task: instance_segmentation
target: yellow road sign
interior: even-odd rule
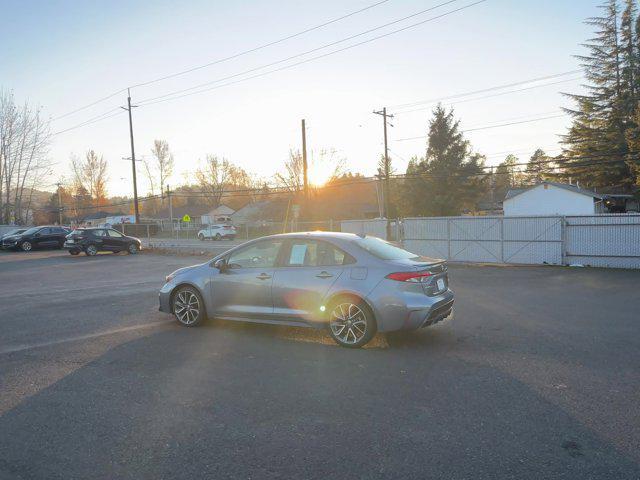
[[[184,222],[188,222],[187,223],[191,221],[191,217],[187,214],[186,214],[182,217],[182,221]]]

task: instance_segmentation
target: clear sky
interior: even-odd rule
[[[391,36],[293,68],[196,95],[134,109],[134,123],[137,155],[148,155],[154,138],[166,139],[175,153],[176,169],[172,184],[182,183],[207,153],[222,156],[252,172],[268,178],[280,169],[290,149],[300,147],[300,119],[307,119],[309,150],[335,149],[351,171],[373,175],[382,149],[382,120],[371,111],[379,108],[446,96],[573,70],[579,66],[573,55],[583,52],[579,44],[592,35],[582,20],[597,13],[595,0],[489,0],[484,3]],[[3,21],[0,30],[0,86],[14,90],[17,99],[41,104],[46,114],[57,117],[122,88],[222,58],[283,37],[375,3],[371,0],[304,2],[289,0],[228,2],[205,0],[180,1],[50,1],[2,0]],[[347,19],[269,48],[181,76],[132,90],[133,103],[169,92],[225,77],[294,55],[423,10],[445,0],[392,0]],[[50,155],[57,164],[52,182],[67,174],[70,153],[81,155],[90,148],[104,155],[109,163],[109,194],[131,194],[130,164],[120,158],[130,155],[127,117],[123,114],[55,136]],[[553,114],[569,103],[559,92],[579,90],[579,79],[562,84],[453,105],[465,129]],[[487,164],[496,164],[503,159],[503,152],[514,150],[524,159],[538,146],[552,150],[568,123],[565,117],[473,132],[467,134],[476,150],[489,156]],[[396,116],[389,134],[394,167],[402,173],[410,156],[425,154],[425,140],[396,141],[425,134],[430,113],[428,109]],[[52,131],[64,130],[126,103],[126,94],[122,93],[90,108],[53,122]],[[472,3],[461,0],[385,29],[316,53],[321,54]],[[142,180],[141,193],[146,193],[146,182]]]

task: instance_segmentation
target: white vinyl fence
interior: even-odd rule
[[[341,231],[361,235],[369,235],[381,238],[386,238],[386,227],[387,221],[383,219],[374,219],[372,220],[353,220],[341,221]]]
[[[521,217],[454,217],[408,218],[401,223],[400,240],[406,250],[422,255],[446,259],[452,261],[515,264],[547,264],[556,265],[579,264],[597,267],[640,268],[640,215],[616,215]],[[375,235],[385,238],[384,224],[381,229],[378,221],[363,221],[342,222],[342,231]]]

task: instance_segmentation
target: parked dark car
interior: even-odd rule
[[[70,255],[77,255],[81,252],[85,252],[86,256],[93,256],[102,251],[118,252],[125,251],[135,255],[142,248],[141,241],[137,238],[123,235],[121,232],[111,228],[81,228],[75,230],[68,235],[64,244],[64,248],[69,250]]]
[[[5,248],[4,244],[4,240],[7,239],[7,249],[12,243],[16,239],[12,237],[17,237],[28,229],[25,228],[17,228],[0,235],[0,248]]]
[[[22,250],[27,252],[34,249],[45,248],[62,248],[66,237],[70,232],[69,228],[58,226],[40,226],[30,228],[19,234],[7,236],[3,237],[2,244],[3,248],[8,249]]]

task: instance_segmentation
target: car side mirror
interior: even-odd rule
[[[40,237],[41,234],[38,232],[39,233],[35,233],[34,236],[35,237]]]
[[[228,265],[225,259],[223,258],[218,260],[212,265],[220,271],[220,273],[223,273],[229,269]]]

